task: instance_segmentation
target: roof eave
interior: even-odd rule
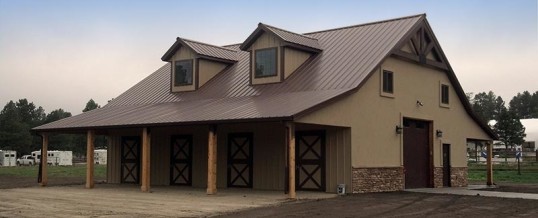
[[[264,29],[261,23],[260,22],[258,26],[240,46],[240,50],[244,51],[248,51],[248,48],[255,42],[257,38],[267,31],[267,30]]]
[[[185,43],[182,42],[179,37],[177,37],[175,42],[174,43],[161,58],[162,62],[163,61],[169,62],[170,58],[172,58],[172,57],[182,44],[184,47]]]
[[[157,123],[139,124],[126,124],[120,125],[98,126],[71,127],[59,128],[45,128],[39,129],[39,127],[36,127],[30,130],[33,133],[80,133],[88,130],[107,129],[130,128],[157,127],[176,126],[201,125],[227,124],[234,123],[261,122],[269,122],[290,121],[294,120],[293,116],[288,116],[271,117],[261,118],[250,118],[238,119],[216,120],[193,121],[183,122]]]

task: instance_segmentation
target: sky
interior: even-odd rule
[[[214,1],[201,0],[183,1],[162,0],[146,1],[125,0],[105,1],[84,1],[52,0],[48,1],[0,0],[0,107],[10,101],[25,98],[49,112],[61,108],[74,114],[80,114],[90,98],[102,106],[165,64],[160,58],[175,41],[177,36],[217,45],[225,45],[243,42],[257,26],[261,22],[299,33],[310,32],[424,13],[465,91],[476,93],[491,90],[507,102],[519,92],[527,90],[533,92],[538,90],[538,9],[537,0],[457,0],[451,1],[417,0],[395,1],[384,0],[362,1],[275,0],[267,1],[242,0]]]

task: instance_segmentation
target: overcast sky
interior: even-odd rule
[[[299,33],[315,31],[422,13],[427,13],[427,18],[465,91],[474,93],[491,90],[500,95],[508,102],[514,95],[525,90],[538,91],[538,8],[536,0],[500,1],[485,0],[439,1],[416,0],[412,1],[338,1],[334,0],[320,1],[311,0],[301,1],[274,0],[255,3],[251,0],[230,1],[66,1],[56,0],[48,1],[0,0],[0,106],[2,107],[10,100],[25,98],[44,108],[47,113],[60,107],[74,114],[79,114],[91,97],[100,105],[117,96],[165,64],[160,58],[179,36],[218,45],[241,43],[262,22]]]

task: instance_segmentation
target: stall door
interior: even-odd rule
[[[132,183],[137,184],[139,183],[140,165],[140,141],[141,143],[140,137],[136,136],[132,136],[128,137],[122,137],[121,140],[121,183]]]
[[[422,188],[430,186],[430,171],[429,136],[429,123],[424,121],[404,119],[403,142],[404,152],[405,189],[414,188]]]
[[[228,160],[227,179],[227,183],[228,187],[241,187],[252,188],[253,176],[253,133],[232,133],[228,135]]]
[[[296,133],[296,186],[297,190],[302,190],[325,191],[325,131],[300,131]]]
[[[188,186],[192,185],[192,155],[193,139],[192,135],[177,135],[171,137],[171,146],[170,177],[170,185],[184,185]]]

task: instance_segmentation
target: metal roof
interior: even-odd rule
[[[171,47],[163,56],[161,59],[164,61],[168,61],[175,53],[181,46],[186,46],[192,50],[198,55],[216,59],[228,62],[236,62],[238,59],[237,55],[237,51],[223,47],[208,44],[188,39],[177,37],[176,41]]]
[[[259,23],[256,29],[245,41],[240,47],[241,50],[245,50],[249,48],[256,40],[261,35],[266,32],[274,35],[281,40],[289,44],[287,45],[301,49],[318,52],[322,50],[322,48],[319,43],[317,38],[303,34],[300,34],[281,29],[276,27],[261,23]]]
[[[171,66],[167,64],[113,100],[102,108],[34,128],[34,130],[50,130],[135,125],[175,124],[197,122],[213,122],[227,120],[264,119],[271,118],[290,118],[345,93],[356,89],[391,52],[394,47],[405,37],[408,32],[425,19],[424,14],[348,27],[305,34],[308,38],[315,38],[323,51],[316,54],[284,81],[276,84],[249,85],[249,53],[239,50],[240,44],[225,47],[236,51],[238,62],[221,72],[196,91],[188,92],[170,93]]]

